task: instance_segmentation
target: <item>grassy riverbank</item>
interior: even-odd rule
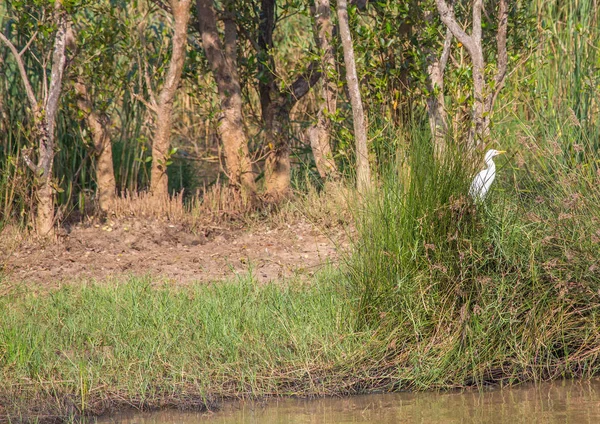
[[[323,269],[311,282],[289,281],[258,285],[250,276],[227,282],[174,287],[151,278],[85,283],[37,292],[29,285],[2,284],[0,303],[0,419],[53,421],[101,413],[123,407],[178,407],[203,408],[224,399],[272,396],[344,395],[379,390],[423,390],[597,375],[600,369],[600,295],[598,189],[583,176],[558,185],[551,179],[539,183],[536,197],[499,183],[486,206],[475,207],[459,195],[466,181],[448,178],[443,169],[421,162],[408,164],[409,177],[397,180],[392,172],[356,218],[358,233],[353,253],[343,261],[341,270]]]
[[[1,416],[40,413],[46,417],[63,417],[68,414],[99,413],[111,406],[155,407],[168,405],[201,406],[219,398],[273,395],[324,394],[353,391],[351,386],[344,390],[340,384],[341,377],[353,371],[341,372],[339,367],[351,367],[352,356],[361,353],[370,336],[354,332],[348,318],[347,300],[337,274],[327,271],[315,284],[257,285],[250,278],[210,285],[200,285],[178,289],[152,286],[151,279],[67,287],[42,295],[14,291],[0,299],[0,373],[2,380]]]
[[[574,162],[567,152],[557,151],[543,141],[530,144],[530,152],[516,152],[529,167],[517,166],[515,157],[497,161],[501,177],[484,203],[475,205],[467,195],[470,179],[460,164],[460,155],[443,163],[423,159],[431,156],[422,150],[427,144],[413,141],[413,150],[401,168],[409,170],[404,176],[395,165],[384,177],[382,188],[367,202],[357,221],[359,239],[349,267],[350,286],[357,300],[356,320],[358,328],[386,335],[385,342],[398,367],[395,376],[399,388],[427,389],[475,384],[479,386],[568,377],[596,375],[600,370],[600,219],[599,157],[592,146],[582,142],[583,154]]]
[[[515,157],[497,161],[500,176],[485,204],[475,205],[467,196],[470,171],[462,164],[460,153],[441,164],[433,160],[424,134],[415,133],[412,148],[381,173],[380,184],[364,202],[356,202],[354,244],[338,269],[326,268],[310,279],[259,284],[249,276],[232,281],[174,286],[151,278],[90,282],[37,291],[32,284],[0,283],[0,419],[52,421],[102,413],[121,407],[207,407],[222,399],[274,396],[344,395],[378,390],[428,390],[600,375],[600,187],[597,183],[599,160],[592,145],[582,143],[583,153],[572,162],[569,151],[557,152],[550,143],[531,144],[529,152],[518,152],[528,167],[519,167]]]

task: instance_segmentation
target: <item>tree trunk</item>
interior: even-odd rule
[[[444,95],[444,73],[450,53],[453,36],[451,31],[447,28],[442,52],[439,56],[433,47],[428,54],[428,75],[427,88],[428,92],[427,103],[427,110],[434,148],[434,155],[439,160],[443,157],[447,147],[446,144],[448,126]],[[431,25],[433,18],[433,13],[429,13],[426,18]]]
[[[252,165],[249,154],[247,138],[243,125],[242,102],[241,90],[237,68],[237,29],[235,23],[229,15],[225,20],[225,35],[224,39],[225,49],[223,50],[216,26],[217,19],[212,0],[197,0],[197,14],[203,46],[217,85],[221,108],[220,124],[218,129],[224,148],[227,172],[232,184],[241,187],[243,193],[253,202],[256,192],[256,187]],[[230,15],[232,6],[231,0],[227,0],[226,7]]]
[[[39,159],[36,168],[37,190],[36,199],[35,230],[39,236],[48,236],[53,234],[54,224],[54,189],[52,186],[53,161],[55,153],[54,150],[54,134],[51,132],[48,120],[40,115],[36,129],[39,139],[39,146],[38,151]]]
[[[262,77],[259,81],[259,90],[262,115],[265,126],[265,147],[266,151],[265,172],[265,197],[270,201],[276,202],[288,196],[291,188],[291,175],[290,148],[288,138],[290,123],[289,113],[296,102],[302,98],[318,81],[322,75],[317,62],[311,63],[306,72],[298,77],[284,93],[280,91],[276,83],[277,73],[274,60],[271,51],[273,47],[273,31],[275,23],[275,0],[261,0],[261,17],[259,28],[258,46],[259,66]]]
[[[436,58],[428,67],[428,87],[427,109],[430,128],[433,140],[435,157],[439,159],[443,157],[446,147],[447,121],[447,116],[445,108],[444,93],[443,71],[441,70],[439,61]]]
[[[187,29],[190,13],[191,0],[170,0],[171,8],[174,20],[174,34],[172,40],[172,54],[164,84],[161,90],[156,108],[156,128],[152,148],[151,189],[152,194],[160,198],[168,196],[168,185],[167,168],[170,157],[170,138],[174,100],[181,77],[186,56],[187,36]]]
[[[52,62],[51,74],[48,95],[45,104],[43,116],[38,125],[40,137],[39,156],[37,170],[39,176],[38,200],[36,220],[36,231],[41,235],[45,236],[53,233],[54,223],[54,190],[52,186],[53,170],[53,162],[55,154],[55,123],[62,87],[63,76],[66,67],[67,21],[67,15],[62,6],[62,2],[56,1],[55,10],[57,26]]]
[[[52,180],[53,174],[53,162],[55,154],[55,121],[62,88],[62,82],[66,64],[66,55],[68,16],[62,6],[62,2],[58,0],[55,3],[54,18],[57,27],[53,49],[50,79],[47,92],[42,102],[38,102],[27,74],[21,55],[29,48],[29,44],[20,52],[0,31],[0,40],[9,48],[15,59],[30,104],[34,125],[35,135],[39,141],[38,152],[38,163],[34,164],[27,151],[23,151],[23,158],[36,177],[36,211],[34,221],[35,231],[41,236],[47,236],[53,234],[54,224],[54,189]]]
[[[357,188],[360,193],[365,193],[370,186],[370,168],[369,164],[366,129],[362,104],[355,63],[353,47],[348,20],[347,5],[347,0],[338,0],[337,7],[337,11],[341,38],[344,54],[344,60],[346,68],[346,76],[353,114],[353,118],[356,146],[356,158]]]
[[[321,85],[321,97],[317,117],[317,123],[308,128],[308,135],[318,172],[323,180],[338,179],[339,175],[334,159],[330,143],[331,135],[331,121],[329,116],[336,114],[336,98],[337,90],[335,82],[331,79],[330,75],[335,68],[333,49],[331,45],[332,29],[329,0],[315,0],[311,8],[314,21],[314,31],[316,43],[320,51],[322,63],[321,68],[323,75]]]
[[[482,42],[482,30],[481,15],[483,8],[483,0],[474,0],[472,15],[472,32],[469,36],[458,23],[455,18],[453,9],[443,0],[436,0],[436,5],[441,19],[444,24],[452,33],[466,48],[472,61],[473,87],[474,98],[472,114],[472,125],[468,140],[468,147],[485,146],[489,133],[490,120],[495,100],[504,83],[507,65],[506,37],[508,14],[507,0],[499,0],[498,7],[498,27],[497,38],[498,70],[494,80],[495,84],[494,92],[486,92],[485,65]]]
[[[6,129],[8,126],[7,120],[8,122],[7,114],[3,111],[5,110],[4,101],[4,91],[0,89],[0,132],[5,133]],[[5,57],[8,51],[4,50],[0,55],[0,70],[4,69]],[[5,73],[2,71],[0,71],[4,78]]]
[[[93,104],[86,86],[82,82],[78,82],[74,85],[78,96],[77,101],[79,109],[83,112],[92,136],[96,157],[96,172],[98,196],[100,209],[104,212],[108,212],[113,207],[116,197],[116,183],[114,175],[114,171],[112,153],[112,147],[108,130],[109,118],[97,112],[93,109]]]
[[[471,137],[473,146],[483,144],[489,133],[489,126],[487,125],[490,116],[484,115],[485,77],[485,63],[483,55],[482,37],[481,14],[483,7],[483,0],[474,0],[473,5],[473,25],[471,37],[475,48],[471,52],[473,80],[474,88],[474,108],[473,112],[474,126],[474,133]]]
[[[265,180],[266,190],[265,194],[268,200],[276,202],[290,195],[291,186],[291,173],[290,150],[288,139],[288,133],[290,126],[289,117],[289,113],[291,106],[285,102],[285,98],[281,95],[277,100],[270,103],[263,118],[265,122],[265,128],[268,152],[265,164]]]

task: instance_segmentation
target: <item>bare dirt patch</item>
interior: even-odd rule
[[[184,226],[159,220],[126,219],[98,224],[77,225],[56,242],[44,244],[32,241],[23,241],[9,245],[6,241],[12,237],[2,237],[5,241],[0,243],[2,273],[12,282],[32,282],[51,285],[88,279],[101,280],[113,277],[132,276],[150,276],[180,284],[184,284],[196,281],[206,282],[231,278],[239,274],[246,275],[250,270],[258,281],[263,282],[289,277],[297,274],[310,276],[326,263],[338,261],[337,247],[345,240],[345,231],[341,229],[331,231],[326,235],[309,222],[303,221],[273,226],[265,223],[254,225],[246,229],[208,228],[204,230],[192,232]]]

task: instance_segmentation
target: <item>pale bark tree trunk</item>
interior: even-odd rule
[[[262,117],[265,124],[265,146],[267,151],[265,165],[265,197],[270,201],[276,202],[288,196],[291,188],[291,178],[290,147],[288,137],[290,125],[289,113],[296,102],[301,98],[317,83],[321,76],[318,63],[314,62],[309,66],[306,73],[298,77],[288,91],[281,92],[276,84],[277,73],[271,51],[273,46],[273,31],[275,23],[276,0],[261,0],[261,18],[258,41],[260,62],[259,63],[263,76],[259,82],[259,90],[261,103]]]
[[[7,117],[5,111],[4,113],[5,108],[4,103],[4,92],[0,89],[0,131],[4,133],[7,127]],[[7,55],[6,51],[2,54],[0,54],[0,78],[5,78],[5,74],[1,71],[4,69],[5,56]]]
[[[47,94],[42,102],[38,102],[26,72],[22,58],[22,54],[26,51],[27,47],[20,52],[16,48],[1,32],[0,41],[7,45],[15,57],[31,108],[35,129],[36,136],[39,142],[38,149],[38,160],[36,165],[29,157],[28,152],[24,152],[24,160],[35,175],[37,192],[36,197],[36,210],[34,224],[36,232],[41,236],[47,236],[53,234],[54,224],[54,209],[53,162],[55,154],[55,121],[62,88],[62,82],[66,64],[66,55],[68,16],[62,6],[62,2],[58,0],[55,4],[55,20],[57,27],[55,36],[50,79]]]
[[[168,185],[167,168],[170,157],[170,139],[172,124],[173,104],[185,62],[187,42],[187,31],[190,14],[191,0],[170,0],[174,23],[174,33],[172,39],[172,53],[166,77],[155,106],[156,112],[156,127],[152,147],[151,188],[152,194],[160,198],[168,197]]]
[[[197,0],[197,13],[203,46],[217,85],[221,109],[221,115],[218,129],[220,137],[223,143],[227,172],[230,179],[230,183],[241,188],[243,193],[253,202],[256,194],[256,186],[249,153],[247,136],[243,125],[242,102],[241,90],[237,68],[237,31],[236,24],[229,15],[225,20],[224,50],[217,29],[217,17],[213,4],[213,0]],[[231,0],[227,0],[225,7],[229,10],[233,7]],[[228,16],[232,11],[228,10]]]
[[[436,0],[437,9],[444,24],[465,47],[471,59],[472,65],[474,101],[472,115],[473,123],[468,142],[469,147],[485,146],[489,133],[489,126],[495,100],[499,92],[503,87],[506,74],[507,62],[506,40],[508,15],[507,0],[500,0],[498,7],[498,28],[497,37],[498,69],[494,81],[493,91],[490,91],[486,84],[485,77],[485,63],[483,53],[481,15],[483,7],[483,0],[473,0],[472,31],[469,36],[457,22],[452,8],[443,0]]]
[[[112,152],[112,146],[108,129],[109,119],[106,115],[99,113],[94,109],[92,100],[86,86],[81,81],[75,82],[75,88],[77,95],[77,102],[79,109],[83,112],[92,136],[96,158],[96,174],[99,205],[102,211],[107,212],[111,210],[114,204],[116,197],[116,183],[114,175],[114,170]]]
[[[348,21],[347,4],[347,0],[338,0],[337,5],[337,10],[340,32],[344,54],[344,59],[346,70],[346,76],[353,114],[353,118],[356,147],[356,162],[357,188],[360,193],[365,193],[369,188],[371,183],[369,159],[366,128],[358,79],[356,70],[352,40]]]
[[[441,55],[439,57],[436,50],[432,48],[428,53],[428,65],[427,69],[428,75],[427,88],[428,92],[427,103],[427,109],[431,133],[433,138],[434,150],[434,154],[437,159],[441,159],[444,155],[446,148],[448,124],[444,96],[444,73],[450,53],[453,36],[450,30],[446,28],[446,34]],[[434,13],[429,13],[426,19],[431,22]]]
[[[321,66],[322,74],[319,107],[317,114],[317,122],[308,128],[308,135],[318,172],[324,181],[338,179],[339,175],[330,144],[331,136],[331,120],[328,116],[336,114],[336,102],[337,86],[330,76],[335,68],[333,49],[331,44],[332,32],[332,26],[330,14],[330,5],[329,0],[315,0],[311,7],[311,12],[313,16],[314,31],[316,43],[321,53]]]

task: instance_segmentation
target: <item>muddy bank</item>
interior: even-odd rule
[[[56,243],[41,244],[33,241],[11,241],[8,234],[0,246],[2,271],[9,280],[16,282],[31,282],[47,285],[52,285],[84,279],[102,280],[113,277],[148,275],[177,284],[184,284],[196,281],[206,282],[229,278],[251,271],[258,281],[265,282],[298,275],[310,276],[325,263],[334,262],[338,259],[337,247],[344,245],[347,235],[345,230],[337,229],[325,234],[311,223],[304,221],[287,224],[272,225],[260,223],[247,228],[233,228],[211,227],[193,231],[185,226],[171,222],[131,219],[96,224],[78,225],[61,235]]]

